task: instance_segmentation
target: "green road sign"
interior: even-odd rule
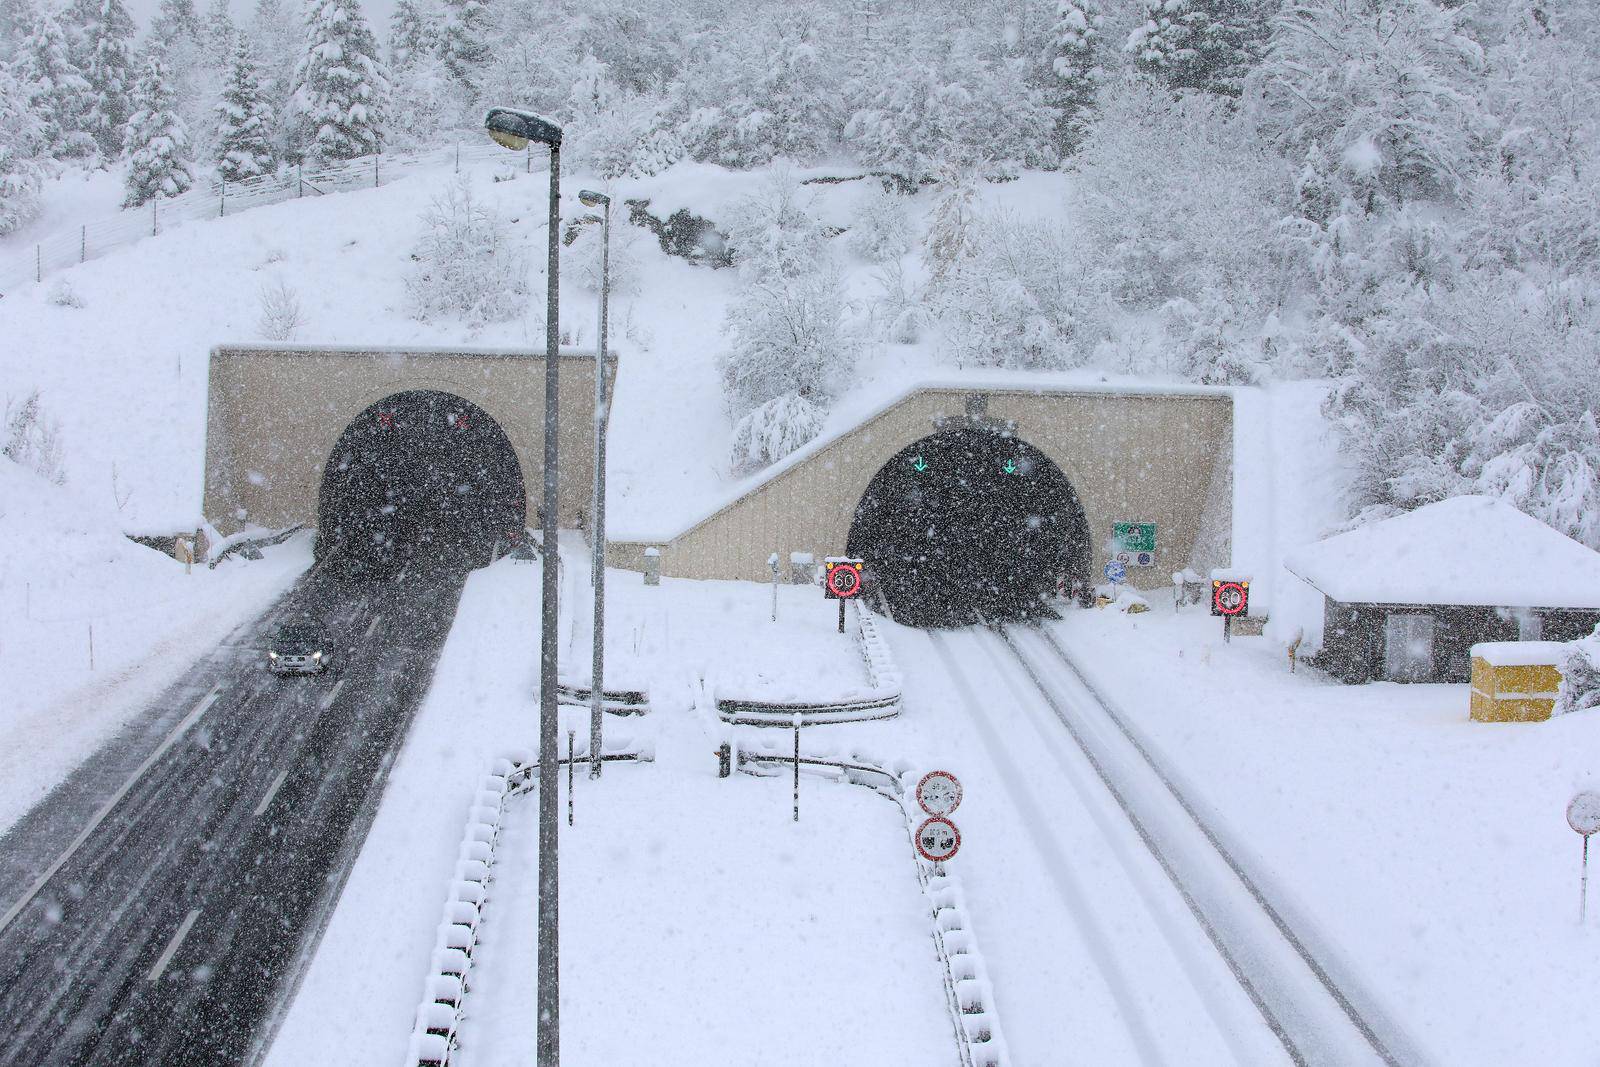
[[[1154,553],[1156,546],[1156,523],[1113,522],[1113,538],[1116,552],[1139,553]]]

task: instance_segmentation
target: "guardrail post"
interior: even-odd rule
[[[87,226],[82,225],[80,235],[80,264],[86,261],[86,234]]]
[[[219,209],[219,217],[225,217],[226,179],[220,180]]]

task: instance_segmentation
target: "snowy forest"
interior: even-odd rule
[[[1498,495],[1592,547],[1600,547],[1600,31],[1587,0],[950,0],[817,0],[759,5],[718,0],[398,0],[383,45],[356,0],[259,0],[248,11],[169,0],[142,34],[120,0],[0,0],[0,235],[34,216],[44,183],[65,166],[124,167],[128,207],[179,194],[207,175],[234,182],[289,166],[430,146],[476,125],[486,104],[511,103],[548,112],[566,127],[565,165],[612,179],[654,174],[683,159],[774,173],[769,192],[723,220],[741,286],[726,321],[722,368],[740,465],[754,469],[791,451],[819,430],[829,401],[816,385],[863,343],[931,340],[953,365],[1035,369],[1082,367],[1218,385],[1321,378],[1355,472],[1350,518],[1356,523],[1471,491]],[[980,210],[975,190],[1028,169],[1061,170],[1070,178],[1066,226]],[[878,175],[840,242],[809,211],[788,164]],[[879,266],[881,292],[865,306],[840,290],[837,259],[846,253]]]

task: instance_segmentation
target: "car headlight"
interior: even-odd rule
[[[320,651],[315,651],[312,656],[313,659],[319,661],[323,659],[323,653]]]
[[[269,651],[268,654],[269,659],[274,661],[279,658],[278,654],[274,651]]]

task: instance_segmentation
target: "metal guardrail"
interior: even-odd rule
[[[490,161],[509,162],[505,149],[474,137],[472,142],[418,153],[368,155],[323,168],[309,169],[295,167],[239,182],[225,182],[212,178],[197,183],[190,191],[172,198],[158,198],[142,206],[79,225],[77,234],[65,229],[36,242],[13,249],[0,240],[0,296],[41,280],[58,270],[92,259],[190,221],[228,216],[243,211],[302,197],[378,186],[423,169]]]

